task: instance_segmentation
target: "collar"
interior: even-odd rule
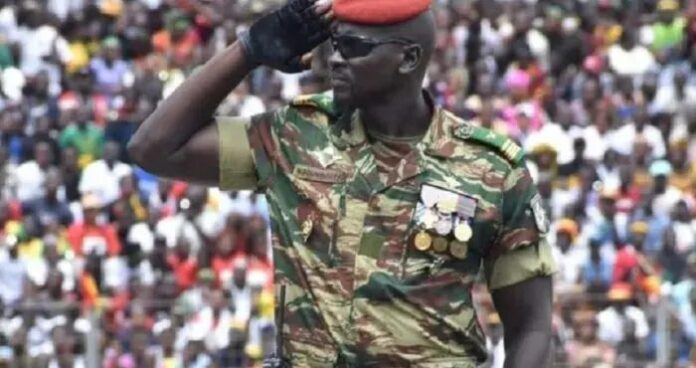
[[[446,158],[454,154],[453,129],[461,124],[461,121],[439,106],[434,105],[433,101],[429,94],[424,91],[424,95],[433,108],[433,113],[430,125],[422,139],[417,145],[418,149],[427,155],[437,157]],[[344,125],[339,122],[335,122],[331,127],[330,134],[331,139],[334,145],[341,150],[362,145],[367,142],[367,135],[365,127],[360,117],[359,110],[355,110],[349,119],[348,128],[344,129]]]

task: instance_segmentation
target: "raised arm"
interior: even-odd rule
[[[328,38],[328,19],[326,15],[330,8],[330,3],[318,3],[314,0],[292,0],[286,6],[260,19],[236,42],[210,60],[196,73],[189,78],[167,99],[154,112],[138,129],[129,143],[128,151],[133,161],[146,170],[157,175],[210,185],[218,185],[220,176],[219,163],[219,146],[220,136],[214,123],[214,113],[227,94],[237,86],[253,68],[262,64],[287,72],[296,72],[305,69],[308,64],[302,56]]]
[[[213,123],[213,116],[218,106],[232,89],[238,85],[253,67],[247,60],[241,43],[235,43],[223,52],[214,57],[197,73],[189,78],[146,119],[133,136],[128,146],[128,151],[133,161],[144,169],[156,175],[212,185],[218,183],[219,171],[218,156],[219,152],[217,127]]]

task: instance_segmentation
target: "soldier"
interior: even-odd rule
[[[477,323],[470,292],[481,265],[506,332],[507,367],[540,367],[548,364],[551,343],[552,257],[545,237],[549,223],[525,165],[521,149],[509,139],[472,125],[437,106],[421,87],[436,35],[430,0],[335,0],[334,4],[312,0],[292,0],[287,6],[258,20],[240,40],[212,59],[167,99],[139,129],[128,147],[136,163],[158,175],[221,186],[225,189],[258,189],[266,192],[271,212],[277,283],[285,286],[283,338],[285,363],[294,367],[473,367],[486,360],[485,338]],[[255,66],[264,65],[287,72],[304,70],[310,60],[304,55],[328,39],[335,49],[328,62],[332,72],[333,97],[318,95],[299,97],[283,108],[247,119],[212,116],[220,102]]]

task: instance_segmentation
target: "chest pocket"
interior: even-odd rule
[[[340,214],[340,206],[341,194],[347,181],[351,175],[350,170],[339,168],[326,169],[319,167],[299,164],[294,167],[291,181],[300,197],[297,209],[297,214],[299,237],[307,248],[317,256],[322,262],[329,263],[335,244],[335,232]]]

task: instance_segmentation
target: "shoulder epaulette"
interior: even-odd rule
[[[488,146],[499,152],[502,156],[515,165],[520,163],[524,157],[524,152],[521,147],[510,138],[487,129],[473,125],[469,123],[465,123],[454,129],[454,135],[463,140],[472,141]]]
[[[289,104],[294,107],[309,107],[317,109],[329,115],[335,115],[335,110],[333,100],[330,96],[323,94],[314,94],[312,95],[303,95],[299,96],[292,100],[293,101]]]

